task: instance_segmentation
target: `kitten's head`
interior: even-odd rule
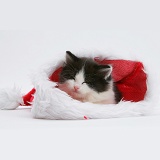
[[[113,68],[109,65],[101,65],[96,63],[96,62],[89,58],[80,58],[76,56],[69,51],[67,51],[66,54],[66,61],[60,75],[60,85],[64,86],[63,87],[63,90],[70,94],[71,95],[73,95],[73,93],[76,98],[83,98],[83,96],[88,96],[86,95],[95,92],[99,92],[97,93],[103,92],[108,90],[112,81],[111,75],[112,69]]]

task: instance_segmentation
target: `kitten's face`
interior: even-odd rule
[[[60,85],[59,83],[60,89],[61,89],[68,93],[72,97],[79,100],[83,100],[84,98],[90,94],[99,93],[106,91],[109,89],[111,80],[111,73],[112,69],[111,66],[107,65],[99,65],[92,60],[93,59],[83,58],[79,58],[74,55],[70,52],[67,52],[66,57],[66,61],[65,66],[64,66],[60,75]]]

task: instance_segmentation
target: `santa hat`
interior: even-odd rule
[[[98,104],[93,104],[88,102],[84,103],[78,101],[73,99],[66,93],[58,89],[57,83],[59,80],[59,74],[61,71],[63,64],[63,60],[57,58],[56,60],[37,72],[33,76],[33,83],[34,87],[28,94],[22,95],[19,90],[14,87],[12,90],[7,89],[0,92],[0,109],[14,109],[21,105],[32,105],[32,113],[33,117],[37,118],[54,119],[77,119],[100,118],[104,118],[123,117],[145,115],[152,114],[152,110],[151,107],[152,101],[148,101],[146,98],[147,88],[147,76],[144,70],[143,62],[136,61],[117,59],[112,59],[95,57],[94,59],[97,63],[102,64],[111,64],[113,68],[112,76],[117,86],[121,92],[123,97],[122,101],[117,104],[108,104],[104,105]]]

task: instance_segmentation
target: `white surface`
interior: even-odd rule
[[[30,109],[17,110],[9,111],[0,111],[0,122],[1,134],[0,132],[1,150],[2,150],[1,155],[5,159],[12,159],[12,157],[19,159],[23,158],[24,159],[54,159],[55,156],[57,160],[58,159],[99,159],[103,160],[110,159],[128,159],[132,160],[137,159],[152,159],[159,160],[159,155],[160,139],[159,137],[160,133],[160,129],[159,125],[160,121],[160,117],[151,117],[129,118],[113,119],[103,120],[69,121],[56,121],[42,120],[32,119],[30,113]]]
[[[25,93],[32,88],[32,86],[28,75],[33,69],[38,67],[55,56],[64,56],[64,51],[69,50],[74,51],[84,49],[91,50],[106,50],[110,53],[114,52],[121,57],[124,55],[129,58],[138,59],[146,58],[153,62],[155,65],[159,63],[160,54],[160,42],[159,1],[148,2],[142,1],[111,1],[113,2],[105,1],[65,1],[67,2],[56,1],[41,3],[42,2],[23,3],[19,1],[15,1],[11,2],[5,1],[3,5],[0,5],[1,29],[12,29],[0,32],[0,88],[7,87],[12,87],[14,83],[18,86],[22,87],[22,91]],[[76,121],[53,121],[32,119],[29,109],[19,109],[12,111],[0,111],[0,159],[6,160],[15,159],[53,159],[59,160],[64,159],[77,160],[82,159],[117,160],[115,159],[131,160],[151,160],[149,159],[160,160],[160,155],[159,151],[160,145],[160,116],[150,117],[129,118],[102,120]],[[24,29],[33,29],[37,31],[24,31]]]

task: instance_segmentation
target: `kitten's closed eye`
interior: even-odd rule
[[[82,82],[82,84],[89,83],[87,82]]]
[[[89,84],[93,84],[95,82],[91,81],[84,81],[86,82],[82,82],[82,84],[86,84],[84,83]]]
[[[65,81],[70,79],[71,80],[75,80],[75,76],[73,74],[72,75],[70,71],[66,71],[62,73],[61,72],[60,81],[61,82],[65,82]]]

